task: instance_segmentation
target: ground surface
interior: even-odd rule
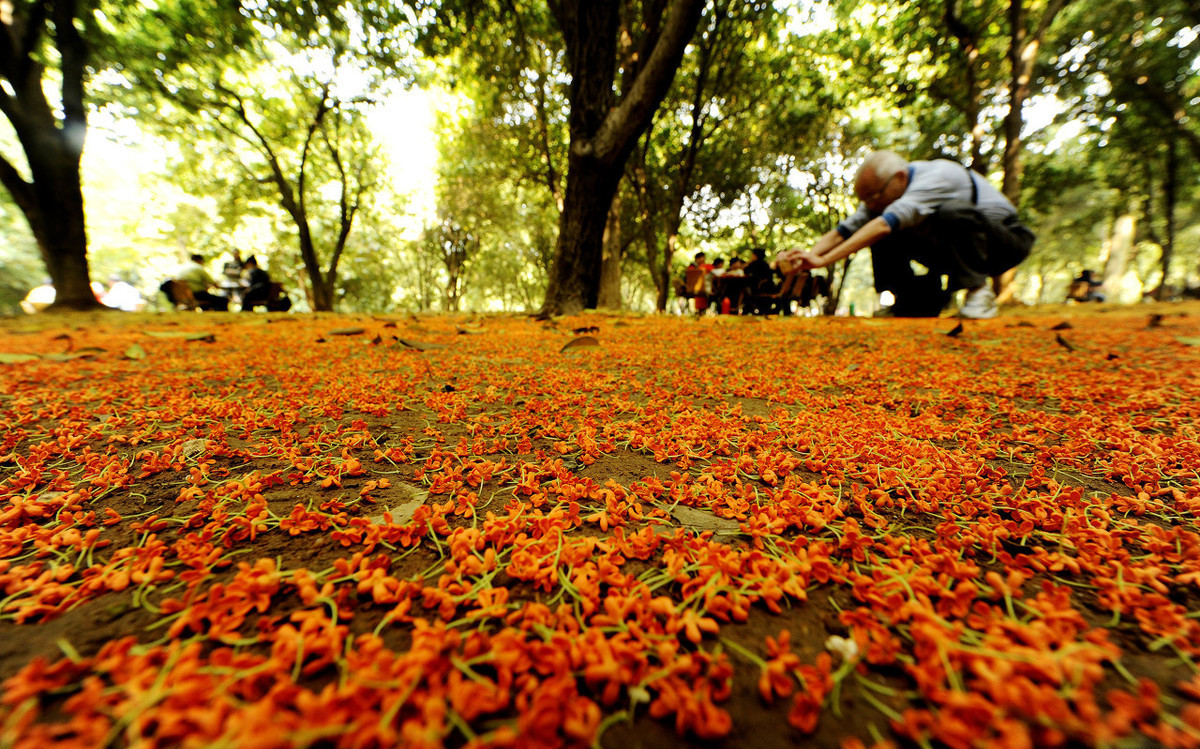
[[[1200,534],[1200,306],[1113,310],[1070,308],[972,323],[951,337],[954,321],[667,319],[589,315],[564,320],[182,315],[39,318],[0,323],[0,679],[0,740],[7,746],[523,746],[833,746],[889,740],[911,745],[1200,745]]]

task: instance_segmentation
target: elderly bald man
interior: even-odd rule
[[[1035,235],[1018,221],[1015,207],[983,177],[950,160],[916,161],[910,163],[892,151],[878,151],[869,155],[857,173],[854,190],[861,202],[857,210],[808,249],[792,247],[778,258],[809,269],[827,266],[870,246],[876,291],[891,291],[895,297],[894,315],[906,317],[938,316],[956,289],[969,290],[959,314],[973,318],[995,317],[998,309],[989,279],[1015,267],[1029,255]],[[910,264],[913,259],[930,270],[926,275],[917,275]]]

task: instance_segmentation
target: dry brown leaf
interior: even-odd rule
[[[567,343],[560,351],[565,352],[578,349],[591,348],[598,348],[600,344],[597,338],[590,336],[580,336]]]

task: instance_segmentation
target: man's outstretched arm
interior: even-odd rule
[[[825,267],[879,241],[893,230],[881,216],[872,219],[849,237],[844,239],[835,229],[822,236],[807,253],[796,248],[781,254],[781,259],[802,263],[802,267],[815,268]]]

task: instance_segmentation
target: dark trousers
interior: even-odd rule
[[[243,293],[242,298],[241,306],[243,310],[249,310],[259,306],[268,306],[270,298],[270,285],[264,285],[252,286]]]
[[[1033,233],[1014,218],[998,221],[984,214],[974,205],[965,201],[948,201],[918,226],[894,232],[872,246],[871,251],[875,287],[878,292],[891,291],[897,300],[892,310],[896,316],[926,317],[939,315],[956,289],[982,287],[991,277],[1013,268],[1029,255],[1034,239]],[[929,269],[928,275],[917,276],[909,263],[914,260]]]
[[[206,291],[200,292],[193,292],[200,309],[208,311],[228,311],[229,301],[228,297],[214,294]]]

